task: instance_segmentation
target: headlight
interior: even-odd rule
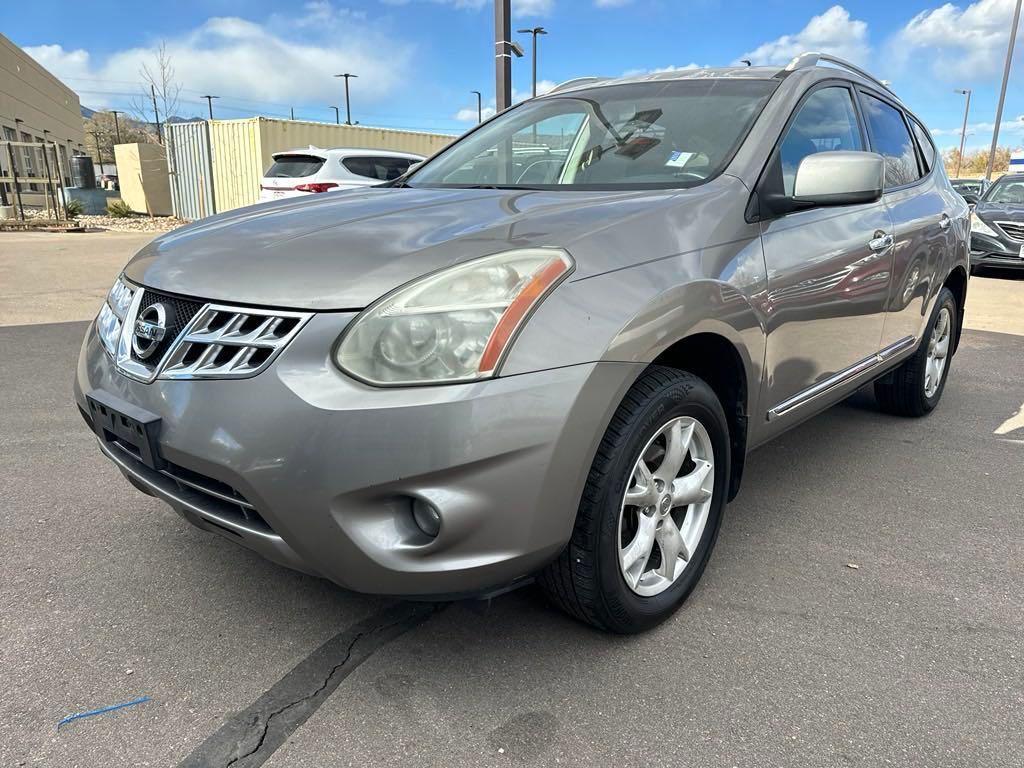
[[[971,229],[972,233],[976,233],[993,237],[998,237],[998,234],[980,218],[977,214],[972,212],[971,217]]]
[[[344,371],[369,383],[386,386],[462,382],[493,376],[517,332],[530,312],[573,268],[572,258],[564,251],[551,248],[532,248],[501,253],[449,268],[407,284],[371,305],[348,327],[335,351],[335,363]]]
[[[119,277],[110,290],[96,320],[97,333],[104,347],[111,356],[116,355],[123,322],[130,306],[134,293]]]

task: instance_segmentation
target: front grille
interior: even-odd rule
[[[1020,241],[1024,241],[1024,222],[1014,222],[998,221],[994,223],[1007,234],[1012,239]]]
[[[266,368],[313,315],[306,313],[215,304],[140,287],[136,306],[126,319],[123,339],[116,358],[117,367],[126,375],[147,383],[157,379],[202,379],[246,378],[256,375]],[[151,348],[146,347],[146,337],[136,336],[137,321],[141,316],[148,323],[160,323],[160,312],[154,311],[143,317],[146,308],[162,304],[164,336]],[[135,349],[136,344],[141,344],[146,357],[140,356]]]
[[[149,307],[158,303],[163,305],[167,313],[167,321],[166,330],[163,340],[157,344],[154,351],[148,355],[145,364],[154,364],[159,363],[182,331],[188,325],[203,306],[203,302],[182,298],[145,289],[138,310],[138,315]],[[132,358],[142,362],[133,349]]]
[[[200,312],[183,337],[167,357],[161,372],[161,378],[225,378],[255,375],[286,345],[307,317],[302,314],[208,305]]]

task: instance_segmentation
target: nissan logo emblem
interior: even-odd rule
[[[168,324],[168,311],[164,304],[157,303],[147,307],[140,312],[135,322],[132,340],[132,348],[136,356],[141,360],[145,360],[153,354],[166,335]]]

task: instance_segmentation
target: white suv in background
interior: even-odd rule
[[[261,182],[260,202],[290,197],[370,186],[393,180],[405,173],[410,165],[423,161],[423,156],[396,151],[349,148],[322,149],[311,146],[307,148],[279,152],[272,155],[274,161]]]

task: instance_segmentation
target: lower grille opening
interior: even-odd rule
[[[176,494],[210,515],[260,533],[276,535],[272,528],[262,517],[251,503],[238,491],[228,484],[171,462],[167,462],[166,467],[159,471],[152,470],[139,460],[138,454],[119,441],[106,443],[117,449],[121,456],[132,461],[132,468],[154,485],[166,485],[169,480],[176,488]],[[209,523],[216,524],[211,520],[205,520]],[[230,531],[238,536],[237,531]]]

